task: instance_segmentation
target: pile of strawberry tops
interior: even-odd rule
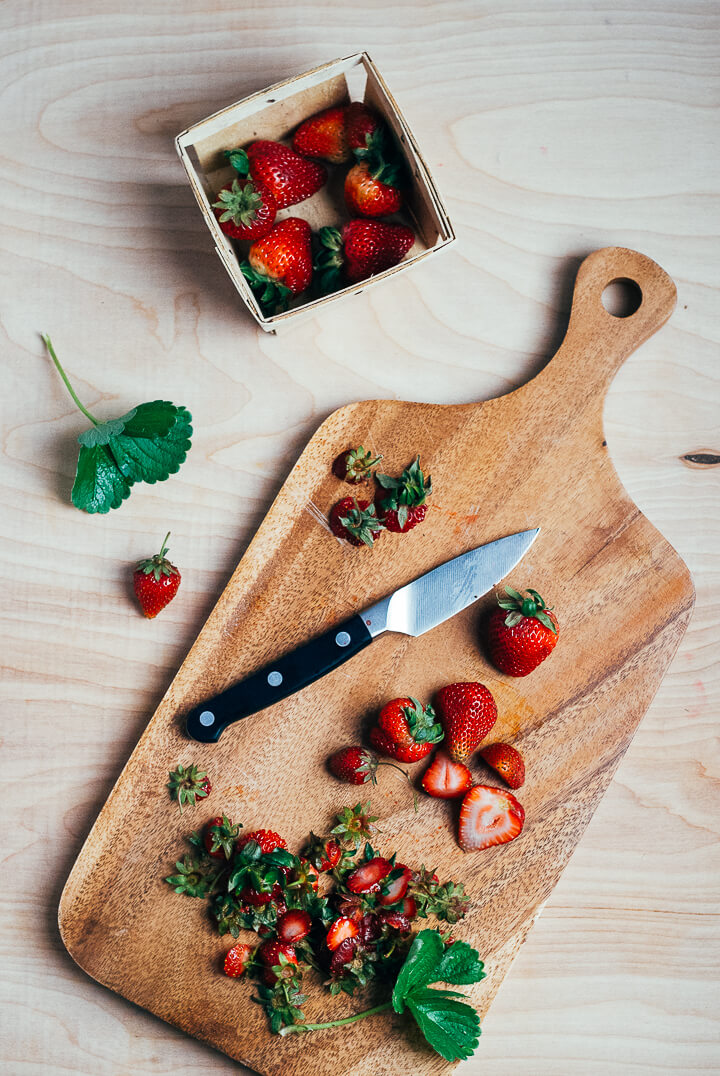
[[[307,119],[295,130],[291,148],[277,141],[258,140],[245,147],[225,151],[225,157],[238,175],[221,189],[212,207],[224,233],[233,240],[250,242],[240,267],[266,317],[284,311],[295,296],[319,297],[370,277],[399,263],[411,248],[415,236],[409,227],[383,219],[401,210],[407,181],[404,163],[390,133],[376,113],[358,101],[349,105],[330,108]],[[344,199],[351,218],[342,228],[323,227],[314,235],[306,219],[293,215],[276,220],[279,211],[298,204],[313,196],[328,181],[328,168],[319,161],[348,168],[344,183]]]

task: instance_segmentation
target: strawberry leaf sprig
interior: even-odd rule
[[[465,942],[455,942],[446,948],[438,931],[426,929],[416,935],[395,981],[391,1000],[343,1019],[315,1024],[289,1023],[279,1028],[279,1034],[301,1033],[344,1026],[378,1013],[393,1010],[398,1014],[409,1013],[431,1047],[447,1061],[468,1059],[478,1046],[481,1029],[477,1012],[459,991],[433,989],[432,984],[469,985],[485,978],[484,965],[476,951]]]
[[[80,447],[75,478],[71,494],[73,505],[86,512],[104,514],[119,507],[129,495],[134,484],[140,482],[154,483],[165,480],[180,469],[191,446],[192,416],[186,408],[161,399],[141,404],[119,417],[100,422],[80,402],[55,352],[49,336],[43,333],[42,338],[49,354],[75,404],[93,426],[78,436]]]

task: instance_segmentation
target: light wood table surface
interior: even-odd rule
[[[7,0],[0,9],[2,149],[0,155],[2,386],[2,767],[4,816],[0,1069],[11,1076],[237,1073],[239,1067],[96,985],[67,957],[58,934],[55,909],[69,869],[127,757],[304,443],[327,413],[346,401],[379,397],[454,402],[494,397],[536,372],[561,340],[575,269],[586,252],[605,245],[632,246],[660,262],[678,285],[679,304],[670,324],[627,361],[610,388],[605,414],[608,447],[628,492],[686,560],[695,578],[698,602],[688,633],[603,802],[497,997],[476,1055],[459,1072],[543,1076],[720,1072],[718,1014],[718,622],[720,618],[720,465],[692,466],[682,457],[703,451],[720,463],[718,11],[713,3],[466,2],[278,4],[151,0],[129,6],[110,0]],[[277,338],[260,333],[242,306],[215,253],[172,145],[174,134],[227,103],[317,63],[367,48],[406,114],[445,197],[460,240],[450,252]],[[103,418],[161,396],[190,407],[196,427],[193,450],[179,474],[159,486],[139,486],[119,511],[91,518],[68,501],[82,420],[44,353],[38,332],[49,331],[82,400]],[[177,600],[155,621],[144,621],[132,602],[130,579],[134,561],[153,552],[167,529],[183,581]]]

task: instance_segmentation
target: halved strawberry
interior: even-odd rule
[[[277,934],[281,941],[292,944],[301,940],[309,934],[312,927],[312,920],[308,912],[297,909],[290,909],[283,914],[277,925]]]
[[[519,788],[523,785],[525,778],[525,764],[522,756],[517,749],[506,743],[497,743],[488,746],[480,751],[480,756],[503,778],[510,788],[514,790]]]
[[[409,919],[415,918],[417,914],[417,905],[413,896],[405,896],[401,906],[401,913]]]
[[[253,950],[250,945],[242,943],[238,943],[230,949],[226,955],[224,962],[224,973],[230,977],[238,977],[242,976],[247,968],[252,956]]]
[[[355,922],[351,919],[347,917],[340,917],[332,923],[327,933],[326,939],[326,943],[329,950],[333,951],[339,947],[341,943],[358,935],[358,928]]]
[[[490,786],[477,785],[468,792],[461,805],[458,835],[458,842],[464,851],[474,851],[509,842],[516,838],[522,830],[525,816],[524,808],[510,792]]]
[[[436,753],[430,765],[422,778],[422,787],[430,796],[446,799],[455,798],[463,795],[472,787],[473,781],[471,772],[463,763],[455,762],[443,751],[439,749]]]
[[[393,869],[381,888],[380,894],[378,898],[378,903],[383,906],[393,905],[400,900],[405,897],[412,875],[411,871],[405,866],[401,864],[397,864]]]
[[[355,869],[347,878],[346,883],[352,893],[367,893],[378,890],[382,881],[392,870],[392,864],[383,857],[375,856]]]
[[[344,966],[350,962],[353,958],[358,945],[358,937],[350,937],[341,942],[335,950],[333,951],[329,966],[330,974],[334,976],[342,974]]]

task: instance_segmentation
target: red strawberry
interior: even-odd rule
[[[248,966],[251,961],[253,951],[251,946],[243,943],[238,943],[230,949],[226,955],[224,962],[224,971],[227,976],[232,977],[239,977],[243,975]]]
[[[341,749],[333,754],[328,761],[328,765],[332,773],[338,778],[344,782],[357,785],[369,782],[376,783],[375,773],[380,762],[375,754],[361,747],[352,745]]]
[[[346,135],[346,106],[335,106],[312,116],[300,125],[293,136],[293,149],[302,156],[323,159],[335,164],[343,163],[350,159],[351,154]]]
[[[383,906],[393,905],[398,901],[404,898],[410,882],[412,878],[412,874],[409,868],[401,864],[396,864],[391,873],[382,886],[378,899],[378,903]]]
[[[379,890],[380,884],[392,870],[391,862],[382,857],[376,856],[358,866],[347,878],[346,882],[348,889],[353,893],[367,893]]]
[[[312,277],[311,228],[307,221],[295,217],[288,217],[274,225],[273,229],[264,238],[256,240],[250,248],[247,262],[241,263],[240,269],[253,290],[264,313],[275,314],[287,308],[291,297],[299,294],[308,288]]]
[[[243,240],[253,240],[263,237],[269,233],[275,220],[277,209],[275,200],[271,193],[260,184],[252,181],[235,178],[219,191],[217,201],[213,203],[213,209],[222,231],[231,238]]]
[[[301,156],[279,142],[260,140],[252,143],[246,151],[252,178],[271,191],[279,210],[301,202],[314,194],[327,182],[327,171],[322,165]]]
[[[133,572],[133,584],[135,594],[145,617],[152,619],[173,599],[180,585],[181,577],[178,569],[164,557],[168,550],[167,543],[170,536],[169,531],[164,540],[160,553],[139,563]]]
[[[381,930],[381,923],[377,916],[371,913],[367,913],[360,918],[358,925],[359,933],[358,937],[361,944],[366,945],[370,944],[380,936]]]
[[[424,706],[413,697],[401,697],[392,700],[383,707],[378,718],[378,725],[397,745],[412,746],[419,744],[436,744],[442,740],[444,734],[441,726],[437,721],[435,713],[431,706]]]
[[[523,785],[525,778],[525,766],[523,758],[519,751],[510,745],[503,743],[496,743],[486,747],[479,753],[486,763],[498,772],[512,790],[519,789]]]
[[[339,863],[342,853],[341,847],[338,842],[332,838],[324,839],[318,838],[311,831],[310,842],[305,853],[310,863],[316,871],[323,872],[333,869]],[[365,783],[352,781],[349,783]]]
[[[431,753],[434,747],[434,743],[397,744],[386,732],[374,725],[369,734],[370,741],[377,751],[403,763],[413,763],[421,760]]]
[[[286,943],[294,943],[300,941],[310,933],[312,922],[310,915],[305,911],[297,909],[292,909],[285,912],[278,921],[277,928],[277,933],[280,940]]]
[[[510,587],[505,586],[507,597],[498,599],[498,608],[491,613],[487,625],[486,636],[490,660],[502,672],[508,675],[518,677],[527,675],[548,657],[557,644],[559,628],[557,619],[536,590],[527,589],[527,597]]]
[[[403,900],[401,911],[408,919],[412,919],[416,917],[417,913],[417,905],[413,896],[406,896]]]
[[[255,907],[262,907],[268,904],[272,901],[277,901],[282,895],[282,886],[278,883],[274,883],[269,891],[260,891],[251,886],[244,886],[240,891],[240,896],[242,901]]]
[[[268,985],[272,985],[280,979],[289,978],[294,975],[298,964],[298,960],[293,946],[279,940],[266,940],[257,948],[257,956],[266,966],[264,978]],[[276,968],[281,970],[275,971]]]
[[[345,109],[345,123],[347,144],[351,150],[367,149],[370,137],[379,129],[380,125],[379,117],[362,102],[353,102]]]
[[[358,937],[347,938],[333,951],[329,966],[330,974],[334,976],[341,974],[345,965],[353,959],[358,943]]]
[[[523,828],[525,813],[522,806],[512,794],[504,790],[489,786],[477,785],[467,793],[461,806],[459,822],[458,841],[463,851],[473,851],[508,842],[517,837]]]
[[[278,848],[287,850],[287,843],[280,835],[275,832],[263,829],[259,829],[244,834],[237,842],[236,849],[239,851],[252,841],[258,844],[262,853],[268,853],[273,851]]]
[[[234,851],[240,828],[240,824],[233,824],[225,815],[212,818],[206,825],[203,838],[205,849],[212,858],[230,859]]]
[[[436,698],[436,708],[445,732],[445,748],[453,762],[465,762],[492,728],[497,720],[497,707],[489,690],[480,683],[470,682],[452,684],[441,689]]]
[[[405,933],[409,932],[411,927],[409,918],[401,912],[393,911],[384,911],[380,913],[380,920],[388,926]]]
[[[333,951],[339,947],[342,942],[350,938],[355,938],[358,934],[358,928],[355,922],[351,919],[347,917],[341,917],[334,921],[328,929],[326,940],[326,944],[329,950]]]
[[[374,156],[360,161],[351,168],[346,177],[344,188],[345,201],[350,212],[359,216],[372,217],[388,216],[399,211],[404,201],[403,193],[398,185],[401,170],[396,166]]]
[[[399,478],[379,473],[375,477],[385,492],[380,504],[380,515],[385,528],[392,532],[405,533],[413,528],[425,518],[427,497],[432,493],[432,483],[430,475],[426,478],[420,466],[418,456],[409,467],[405,469]]]
[[[332,473],[338,478],[351,484],[359,484],[369,478],[373,467],[381,461],[382,455],[374,456],[360,445],[358,448],[346,450],[338,455],[332,465]]]
[[[331,529],[334,535],[347,541],[358,548],[364,545],[372,548],[375,541],[383,529],[383,525],[376,517],[375,505],[365,500],[358,501],[353,497],[346,497],[335,504],[330,511],[329,520]]]
[[[342,230],[330,227],[320,228],[319,237],[321,248],[316,257],[315,268],[319,272],[318,283],[321,294],[327,294],[338,289],[346,283],[355,283],[387,269],[401,262],[414,243],[414,232],[404,225],[385,223],[373,220],[361,220],[355,219],[345,225]]]
[[[462,763],[453,761],[444,751],[438,750],[422,779],[422,788],[431,796],[438,798],[449,799],[458,797],[465,794],[472,787],[473,779],[470,770]]]

